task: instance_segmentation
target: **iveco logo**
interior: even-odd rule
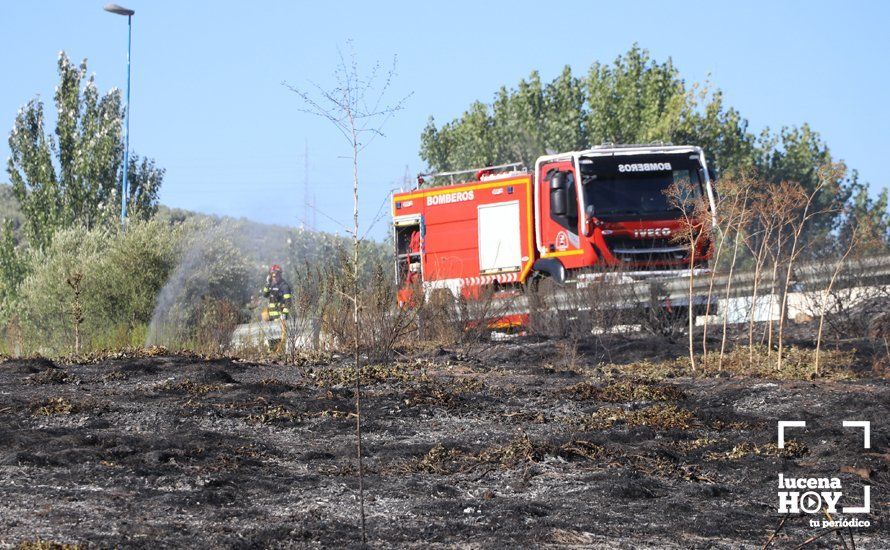
[[[638,229],[634,230],[633,234],[635,238],[662,237],[667,237],[671,235],[671,229],[666,227],[664,228],[658,228]]]

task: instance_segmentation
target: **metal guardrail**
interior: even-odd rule
[[[231,336],[231,346],[237,349],[260,348],[264,347],[273,348],[277,345],[286,334],[287,341],[283,349],[289,351],[295,348],[318,348],[321,339],[322,339],[319,319],[310,318],[302,319],[292,318],[287,320],[285,326],[279,321],[262,321],[238,325]]]
[[[660,304],[667,300],[674,306],[684,307],[689,303],[689,277],[692,276],[692,304],[701,305],[708,301],[711,287],[710,300],[715,303],[726,298],[746,297],[752,295],[755,278],[754,271],[733,272],[731,290],[727,297],[726,286],[730,279],[728,273],[713,273],[707,270],[697,269],[691,273],[687,270],[675,271],[623,273],[619,271],[588,274],[573,284],[555,286],[551,295],[546,296],[546,307],[558,310],[589,310],[601,307],[632,308]],[[847,261],[839,273],[836,288],[865,284],[890,284],[890,254],[857,260]],[[516,292],[503,297],[466,303],[462,315],[468,315],[470,319],[488,319],[529,312],[531,308],[530,293]],[[829,260],[824,262],[804,262],[792,268],[792,284],[796,290],[804,289],[810,293],[824,290],[833,275],[838,263]],[[238,326],[232,340],[235,347],[264,345],[282,338],[281,323],[264,322]],[[295,320],[288,330],[288,347],[317,347],[319,339],[324,339],[319,322],[299,322]],[[763,270],[758,281],[758,296],[767,297],[774,283],[772,270]],[[775,278],[776,287],[782,286],[787,272],[780,267]],[[589,293],[577,292],[589,288]],[[638,279],[647,275],[646,281]]]
[[[837,267],[837,261],[828,260],[824,262],[804,262],[792,267],[791,285],[812,290],[820,290],[828,284]],[[839,283],[844,283],[852,278],[872,280],[890,278],[890,254],[845,262],[841,268],[838,277]],[[753,291],[756,275],[754,271],[733,272],[730,296],[743,296]],[[665,284],[665,289],[670,296],[682,293],[689,296],[689,279],[674,279]],[[693,279],[693,293],[707,292],[712,283],[710,274]],[[769,289],[774,283],[772,270],[765,270],[759,275],[758,288]],[[728,273],[718,273],[713,276],[713,288],[725,290],[730,278]],[[780,285],[784,283],[787,267],[780,265],[776,275],[775,284]]]
[[[752,296],[756,275],[753,271],[734,272],[729,294],[726,289],[730,279],[729,274],[697,269],[690,274],[689,270],[623,273],[619,271],[587,274],[576,281],[553,287],[546,298],[546,307],[559,310],[587,309],[598,307],[634,308],[669,303],[677,308],[687,306],[690,301],[690,275],[692,279],[691,300],[693,305],[704,305],[709,301],[714,304],[723,299]],[[890,282],[890,255],[844,262],[834,286],[838,289],[854,284],[880,284]],[[803,262],[792,267],[791,290],[821,291],[827,286],[837,267],[837,261],[828,260],[824,262]],[[505,315],[530,312],[531,304],[527,292],[503,296],[501,305],[494,307],[487,302],[467,304],[470,316],[489,316],[494,312]],[[772,270],[764,270],[757,281],[759,297],[770,295],[771,289],[783,287],[788,268],[780,265],[774,280]]]

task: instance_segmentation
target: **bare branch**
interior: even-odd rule
[[[383,135],[382,128],[395,113],[401,109],[410,94],[391,106],[381,107],[390,88],[395,72],[395,57],[392,68],[386,73],[382,86],[377,83],[381,68],[380,63],[375,63],[365,77],[360,72],[356,54],[351,41],[348,41],[349,55],[344,55],[342,48],[337,50],[339,61],[333,75],[335,83],[333,87],[326,89],[313,82],[309,83],[309,90],[283,83],[301,99],[304,106],[298,110],[327,120],[349,144],[351,150],[353,190],[353,226],[348,230],[353,238],[353,245],[349,284],[351,296],[337,289],[352,305],[353,356],[355,369],[356,447],[359,494],[361,541],[363,545],[367,542],[364,493],[361,412],[361,352],[363,343],[360,338],[360,311],[362,307],[359,279],[359,246],[364,237],[359,237],[359,155],[377,137]]]

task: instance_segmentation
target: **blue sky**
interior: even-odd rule
[[[489,100],[500,85],[513,85],[535,68],[548,80],[567,64],[582,75],[594,60],[609,62],[637,42],[660,61],[670,56],[688,82],[709,79],[750,122],[752,130],[809,122],[825,139],[836,158],[843,159],[878,190],[890,184],[884,165],[890,141],[890,74],[888,70],[890,2],[749,1],[745,2],[403,2],[178,2],[170,0],[119,0],[134,10],[131,149],[154,158],[168,171],[160,202],[167,205],[297,226],[303,217],[304,147],[309,149],[309,180],[318,207],[317,228],[342,232],[332,218],[348,224],[351,214],[349,149],[328,123],[299,112],[300,102],[281,82],[305,85],[308,80],[329,84],[338,52],[351,39],[363,65],[399,57],[393,95],[413,93],[405,108],[385,128],[386,137],[371,144],[361,160],[363,225],[370,224],[390,188],[424,167],[418,156],[419,134],[430,114],[441,122],[459,115],[474,99]],[[102,11],[103,1],[44,0],[40,2],[4,2],[0,10],[0,55],[4,77],[0,92],[0,128],[10,129],[17,109],[38,93],[50,103],[56,81],[55,62],[60,49],[76,60],[87,58],[101,90],[125,85],[126,19]],[[380,239],[387,233],[385,216],[369,233]],[[9,157],[4,134],[0,156]]]

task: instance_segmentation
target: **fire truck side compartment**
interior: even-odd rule
[[[480,272],[484,274],[517,271],[521,269],[520,214],[520,205],[518,200],[504,203],[497,203],[478,206],[478,222],[479,232],[478,239]]]

